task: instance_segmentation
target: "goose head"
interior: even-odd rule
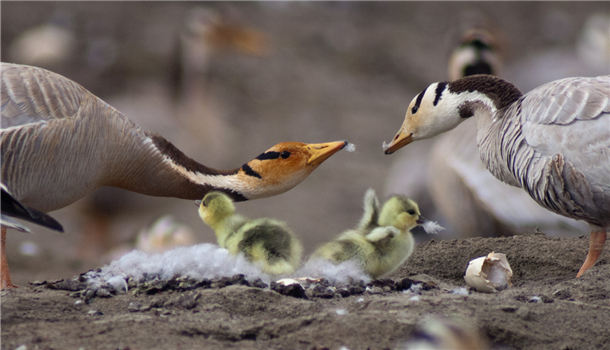
[[[478,74],[500,75],[502,65],[502,61],[498,52],[499,48],[498,40],[488,31],[478,27],[467,30],[462,36],[461,43],[458,47],[454,49],[449,58],[448,69],[448,75],[451,82],[463,77]]]
[[[268,197],[286,192],[300,183],[327,159],[347,145],[347,141],[338,141],[325,143],[309,144],[297,142],[286,142],[275,145],[240,168],[240,174],[246,188],[242,191],[247,199],[252,199]]]
[[[218,192],[209,192],[201,201],[194,201],[200,206],[198,211],[201,218],[207,225],[213,228],[235,213],[235,207],[231,199],[225,194]]]
[[[412,200],[403,196],[393,196],[382,207],[379,220],[379,224],[382,226],[393,226],[404,232],[413,228],[421,224],[425,221],[421,215],[418,205]]]
[[[482,74],[469,76],[452,82],[441,82],[433,83],[414,98],[409,105],[404,121],[400,129],[391,142],[383,145],[385,154],[391,154],[410,143],[414,141],[430,138],[457,127],[462,122],[475,115],[477,111],[485,110],[487,115],[491,117],[498,111],[508,107],[522,96],[521,92],[513,85],[495,76]]]
[[[184,198],[196,199],[212,191],[219,191],[229,195],[233,201],[242,201],[270,197],[286,192],[305,180],[311,173],[327,159],[347,145],[347,140],[326,143],[310,144],[295,142],[286,142],[275,145],[239,168],[226,171],[212,169],[198,163],[176,151],[172,152],[175,147],[167,142],[161,144],[162,152],[170,157],[178,170],[188,178],[197,186],[197,190],[186,192]],[[192,198],[193,194],[198,196]]]
[[[462,122],[466,118],[461,118],[459,114],[458,108],[461,101],[451,96],[447,88],[448,82],[439,82],[432,84],[417,95],[410,103],[408,108],[401,128],[389,144],[384,144],[384,148],[385,154],[391,154],[410,143],[417,140],[427,139],[454,128]]]

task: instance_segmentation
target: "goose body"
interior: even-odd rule
[[[410,104],[402,127],[390,144],[385,147],[385,153],[390,154],[413,141],[432,137],[455,127],[468,118],[475,117],[479,152],[482,162],[495,177],[510,185],[523,188],[539,205],[560,215],[587,222],[592,230],[588,256],[577,277],[593,265],[602,251],[610,221],[610,75],[591,78],[569,78],[555,81],[541,86],[524,95],[513,85],[499,78],[487,75],[476,75],[451,82],[434,83],[418,95]]]
[[[302,246],[293,232],[282,222],[269,218],[249,219],[235,213],[235,207],[229,197],[219,192],[213,192],[206,195],[199,205],[199,214],[203,221],[215,231],[219,246],[226,249],[233,255],[242,254],[251,262],[260,264],[263,272],[274,275],[288,274],[294,272],[299,266],[302,253]]]
[[[393,196],[380,208],[374,190],[370,189],[366,192],[364,199],[364,214],[358,226],[352,230],[345,231],[334,240],[321,246],[312,254],[312,258],[322,258],[338,263],[350,260],[356,260],[362,265],[365,272],[374,278],[379,278],[389,274],[402,264],[412,253],[414,248],[414,240],[410,230],[422,223],[418,206],[415,202],[403,196]]]
[[[346,141],[315,144],[292,142],[280,143],[238,168],[226,171],[214,169],[198,163],[184,154],[163,137],[143,130],[118,111],[76,83],[60,75],[35,67],[2,63],[1,72],[2,128],[1,132],[2,180],[18,201],[41,212],[48,212],[68,206],[100,186],[113,186],[148,195],[186,199],[199,199],[212,190],[224,192],[236,201],[268,197],[285,192],[301,182],[326,159],[347,145]]]

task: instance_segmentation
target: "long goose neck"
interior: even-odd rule
[[[491,173],[502,181],[514,186],[521,186],[515,176],[513,164],[515,151],[519,146],[521,138],[521,132],[519,116],[520,110],[520,100],[523,95],[514,85],[495,76],[483,75],[476,75],[449,83],[449,91],[456,94],[462,101],[457,108],[461,118],[475,117],[477,128],[477,141],[480,155],[483,162]]]
[[[127,144],[121,145],[122,152],[113,162],[113,169],[107,173],[113,174],[103,185],[115,186],[148,195],[196,200],[201,198],[210,191],[223,191],[235,201],[242,201],[248,199],[243,193],[244,189],[240,180],[240,168],[227,171],[216,170],[201,164],[188,157],[172,144],[161,136],[156,134],[137,130],[136,135],[129,136]]]

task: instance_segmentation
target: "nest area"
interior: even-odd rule
[[[145,281],[137,282],[132,277],[122,286],[110,283],[99,285],[90,285],[87,276],[91,271],[72,278],[53,281],[34,282],[30,285],[53,289],[71,291],[70,296],[81,299],[88,304],[92,298],[106,298],[127,292],[137,296],[144,294],[151,295],[166,293],[180,293],[205,289],[218,289],[236,285],[254,288],[271,290],[285,296],[305,299],[326,298],[345,298],[351,296],[366,294],[385,294],[409,291],[416,294],[438,288],[438,284],[433,281],[424,279],[403,278],[398,280],[388,279],[379,279],[366,283],[361,280],[353,280],[347,283],[334,283],[326,279],[304,279],[297,283],[285,284],[272,281],[269,285],[259,278],[249,281],[242,273],[229,277],[222,277],[214,279],[196,279],[185,276],[179,276],[169,279],[160,279],[149,275]]]

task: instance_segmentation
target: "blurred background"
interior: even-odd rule
[[[189,156],[206,165],[221,169],[235,169],[280,141],[316,143],[345,139],[357,145],[355,153],[339,152],[319,167],[308,179],[294,189],[279,196],[237,204],[238,213],[251,217],[269,216],[285,221],[302,238],[306,254],[346,229],[355,226],[362,213],[362,198],[367,188],[373,187],[382,201],[393,193],[402,193],[418,201],[423,215],[448,227],[438,236],[431,237],[417,231],[418,240],[515,234],[542,229],[537,223],[515,224],[507,231],[474,228],[466,231],[452,226],[430,198],[427,182],[435,176],[427,170],[433,139],[411,144],[390,157],[383,154],[381,145],[397,133],[410,100],[432,82],[446,80],[448,60],[466,30],[474,26],[485,27],[495,38],[495,48],[503,63],[499,74],[525,92],[547,82],[564,77],[610,74],[610,4],[606,2],[165,2],[2,2],[1,7],[1,61],[41,66],[74,80],[148,130],[161,134]],[[169,214],[190,233],[186,243],[215,242],[214,234],[199,218],[192,201],[151,197],[105,188],[66,208],[51,213],[66,229],[63,235],[32,226],[33,235],[10,232],[7,241],[8,257],[14,284],[23,285],[28,281],[68,277],[98,267],[134,247],[138,234],[159,218]],[[558,219],[548,233],[574,236],[588,233],[587,226]],[[491,195],[492,201],[502,202],[507,198]]]

